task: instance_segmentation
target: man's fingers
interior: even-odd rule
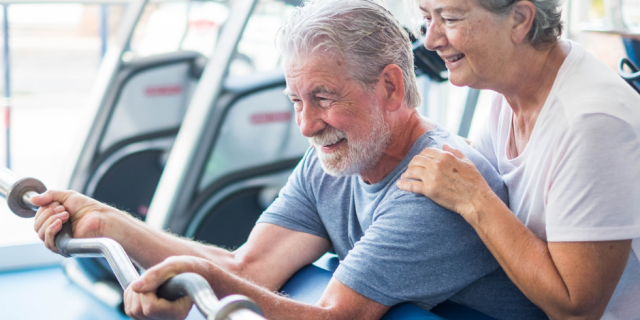
[[[56,213],[49,216],[49,217],[42,225],[38,230],[38,234],[39,238],[43,241],[45,241],[46,235],[46,233],[48,229],[56,220],[60,220],[64,222],[68,221],[69,217],[68,212],[64,211],[66,212]]]
[[[142,311],[145,316],[159,316],[170,319],[183,319],[187,316],[192,304],[190,297],[184,297],[172,302],[159,298],[153,293],[140,294],[140,299],[142,306]]]
[[[42,206],[50,203],[54,201],[64,205],[65,201],[75,193],[74,191],[64,191],[52,190],[48,190],[44,193],[39,195],[35,195],[31,197],[31,201],[34,205],[38,206]]]
[[[123,299],[124,301],[125,313],[133,319],[137,320],[142,319],[137,316],[142,314],[142,310],[138,295],[133,292],[130,287],[125,290]]]
[[[44,193],[31,196],[30,200],[34,205],[39,206],[43,206],[48,204],[52,202],[53,200],[53,195],[48,190]]]
[[[59,219],[57,219],[50,224],[46,229],[44,242],[46,247],[50,250],[56,253],[59,253],[59,251],[55,244],[55,238],[56,234],[60,231],[62,227],[63,221]]]
[[[57,211],[54,209],[59,206],[59,202],[53,202],[39,208],[36,214],[34,221],[34,229],[37,233],[43,225],[50,216],[56,214]]]
[[[161,263],[147,270],[138,280],[131,284],[131,287],[134,292],[140,293],[155,292],[159,286],[172,277],[182,272],[181,264],[177,258],[171,257]]]
[[[183,319],[187,317],[193,303],[189,297],[184,297],[172,302],[157,297],[155,292],[137,293],[130,287],[125,290],[124,298],[125,304],[125,313],[134,319]]]

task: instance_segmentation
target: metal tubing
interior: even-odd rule
[[[29,190],[29,191],[24,192],[22,196],[22,200],[26,207],[27,207],[33,211],[35,212],[37,211],[39,207],[32,204],[31,201],[31,197],[38,194],[37,192]]]
[[[189,182],[200,178],[198,170],[185,170],[185,168],[202,167],[206,161],[207,153],[197,152],[203,146],[210,146],[209,139],[213,138],[214,134],[207,134],[223,115],[223,111],[218,102],[222,90],[222,86],[230,64],[236,52],[238,43],[244,31],[250,16],[259,0],[238,0],[233,2],[231,13],[223,28],[212,58],[208,61],[191,101],[152,200],[146,220],[149,225],[155,229],[162,230],[166,229],[172,212],[177,212],[188,206],[191,192],[195,184]]]
[[[0,168],[0,196],[6,199],[8,205],[12,212],[22,217],[28,218],[34,216],[37,209],[30,201],[31,196],[36,194],[46,192],[46,187],[39,180],[32,178],[20,178],[11,171],[5,168]]]
[[[8,4],[3,4],[3,63],[5,71],[4,74],[5,81],[4,86],[4,95],[6,102],[4,113],[5,121],[6,160],[5,163],[7,168],[11,168],[10,143],[10,117],[11,105],[10,101],[11,97],[10,55],[9,44],[9,34],[8,11]]]
[[[200,311],[209,319],[223,320],[228,319],[237,320],[262,319],[259,308],[248,298],[240,296],[231,296],[219,301],[208,283],[202,276],[192,273],[186,273],[172,277],[159,288],[157,295],[168,300],[175,300],[186,295],[190,296]],[[132,262],[121,245],[114,240],[107,238],[72,239],[71,223],[67,222],[56,236],[55,242],[61,254],[66,257],[105,257],[123,289],[127,288],[131,283],[140,277]],[[31,197],[47,190],[39,180],[31,178],[20,178],[11,171],[5,168],[0,168],[0,196],[6,198],[11,210],[22,217],[33,217],[39,208],[31,203]]]
[[[2,197],[6,199],[8,194],[11,189],[11,188],[19,178],[11,171],[6,169],[0,168],[0,195],[2,195]]]
[[[108,5],[106,4],[101,4],[100,7],[100,27],[101,49],[101,59],[103,58],[105,54],[107,49],[108,31]]]
[[[113,240],[108,238],[93,238],[91,239],[72,239],[68,241],[66,249],[70,256],[77,257],[99,257],[104,256],[111,267],[122,288],[125,289],[134,281],[140,277],[133,265],[130,259],[120,244]]]

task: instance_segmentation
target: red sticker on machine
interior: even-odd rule
[[[145,88],[145,95],[148,96],[152,97],[161,96],[167,96],[178,95],[182,93],[183,89],[182,85],[176,84],[178,85],[164,85],[149,87]]]
[[[252,124],[262,124],[278,122],[288,122],[291,118],[291,112],[271,112],[269,113],[259,113],[251,115],[250,120]]]

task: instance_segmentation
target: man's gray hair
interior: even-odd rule
[[[562,34],[563,28],[563,24],[561,20],[561,0],[476,0],[482,7],[491,12],[498,15],[504,15],[510,13],[514,6],[521,1],[530,1],[535,5],[536,9],[535,17],[530,31],[527,36],[528,41],[534,48],[543,48],[548,45],[556,43]]]
[[[308,54],[319,53],[338,55],[346,64],[348,72],[347,76],[361,83],[364,89],[368,91],[373,90],[383,69],[391,64],[395,64],[402,70],[405,90],[404,103],[408,108],[414,108],[421,104],[414,71],[414,60],[411,43],[407,32],[381,2],[370,0],[312,0],[297,8],[280,29],[276,41],[276,46],[288,63],[296,60]]]

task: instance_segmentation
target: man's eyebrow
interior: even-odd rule
[[[327,86],[322,85],[316,87],[310,91],[310,94],[324,93],[328,93],[333,94],[336,92],[327,87]]]
[[[283,94],[287,96],[290,96],[295,94],[288,88],[285,88],[283,91]]]

